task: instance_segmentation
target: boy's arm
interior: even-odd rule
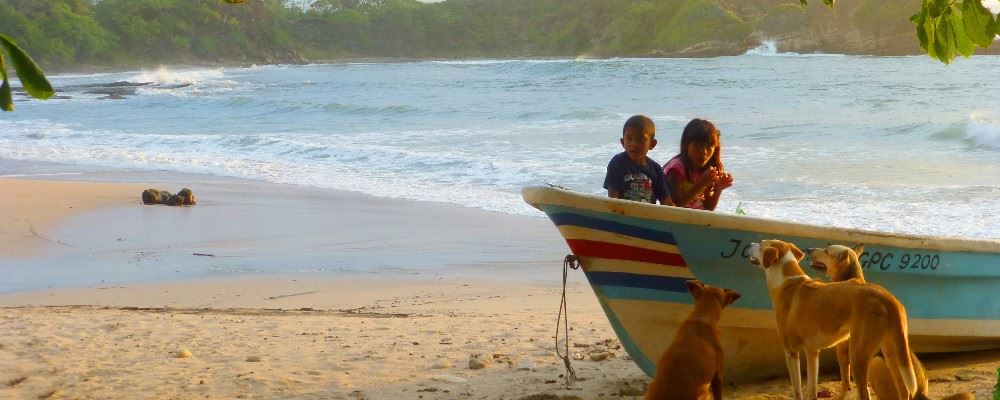
[[[657,168],[657,173],[654,179],[658,179],[659,181],[658,187],[655,194],[658,198],[657,199],[661,205],[669,206],[673,206],[675,205],[672,198],[671,199],[672,194],[671,190],[670,185],[667,180],[665,174],[662,173],[662,169]]]
[[[608,197],[613,198],[621,198],[622,187],[622,178],[624,174],[621,169],[621,166],[615,163],[613,158],[609,165],[608,165],[603,187],[608,190]]]

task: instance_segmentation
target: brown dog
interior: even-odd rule
[[[905,309],[893,295],[879,286],[852,280],[828,284],[811,279],[798,264],[805,254],[793,244],[777,240],[767,240],[750,245],[750,262],[765,271],[769,291],[776,318],[778,332],[784,346],[786,361],[796,400],[802,400],[801,376],[799,354],[804,353],[806,357],[808,399],[816,399],[820,349],[831,347],[850,338],[850,364],[856,375],[859,399],[870,400],[867,382],[868,364],[877,350],[882,350],[893,369],[900,371],[906,396],[915,393],[917,385],[915,373],[910,359]]]
[[[722,389],[723,353],[719,340],[720,331],[718,325],[723,308],[740,298],[740,294],[735,291],[706,285],[696,280],[688,280],[687,285],[695,301],[694,308],[688,318],[681,323],[672,342],[659,360],[656,373],[646,392],[645,400],[708,400],[710,395],[716,400],[722,400]]]
[[[902,383],[894,379],[895,376],[890,373],[889,368],[883,357],[879,355],[873,358],[869,368],[868,376],[872,389],[876,394],[880,400],[904,400],[892,395],[897,392],[899,387]],[[911,353],[912,361],[917,372],[918,384],[918,392],[910,399],[915,400],[931,400],[927,395],[928,380],[923,366],[915,356]],[[952,395],[941,400],[975,400],[974,393],[965,392]]]
[[[832,245],[821,248],[806,249],[810,259],[810,267],[826,273],[832,282],[851,280],[865,281],[862,266],[859,259],[864,250],[864,244],[858,244],[851,247]],[[880,400],[907,400],[900,397],[902,383],[898,374],[892,374],[883,357],[877,356],[872,359],[867,375],[873,391]],[[928,393],[929,384],[925,369],[915,354],[911,352],[910,357],[917,379],[917,392],[909,399],[916,400],[929,400]],[[848,361],[849,343],[844,342],[836,346],[837,358],[841,376],[842,396],[850,389],[850,366]],[[953,400],[974,399],[972,393],[960,393],[946,398],[945,400]]]

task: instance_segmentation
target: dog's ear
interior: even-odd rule
[[[770,267],[778,259],[779,255],[779,251],[775,248],[770,245],[762,250],[761,255],[761,265],[765,268]]]
[[[688,287],[689,291],[695,299],[699,298],[704,287],[704,285],[701,281],[694,279],[685,281]]]
[[[862,243],[858,243],[851,247],[852,249],[856,254],[856,255],[860,257],[864,251],[864,244]]]
[[[850,255],[848,251],[844,250],[845,251],[842,251],[838,254],[837,259],[840,264],[845,264],[849,262],[850,260]]]
[[[733,303],[740,298],[741,298],[741,294],[738,292],[734,290],[730,289],[724,289],[725,297],[725,301],[724,305],[728,305]]]
[[[794,244],[792,243],[788,243],[791,251],[795,257],[797,261],[801,261],[803,259],[805,254]]]

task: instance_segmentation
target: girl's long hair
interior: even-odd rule
[[[714,124],[705,119],[695,118],[690,121],[685,127],[683,131],[680,146],[680,153],[675,157],[679,157],[686,171],[692,171],[693,167],[692,162],[687,154],[688,145],[692,143],[704,145],[716,144],[716,150],[705,167],[713,166],[720,171],[724,171],[724,167],[721,159],[721,133]],[[691,179],[690,173],[687,173],[687,179]]]

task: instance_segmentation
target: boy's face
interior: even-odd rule
[[[656,139],[652,137],[653,133],[645,133],[634,129],[630,129],[625,131],[622,138],[620,139],[622,146],[630,160],[639,165],[645,165],[646,156],[649,151],[655,147],[656,143]]]

